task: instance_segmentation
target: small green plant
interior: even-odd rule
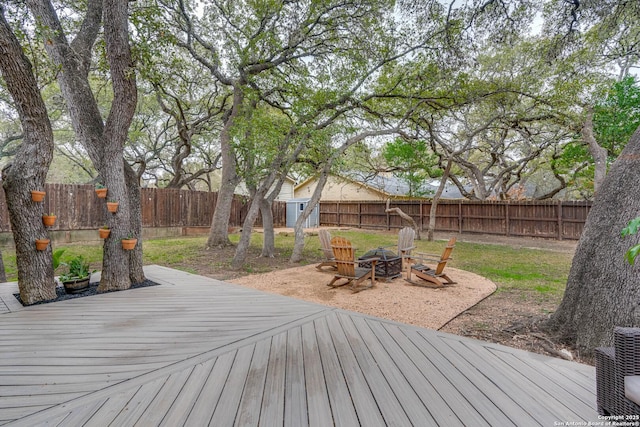
[[[103,229],[108,230],[109,228],[110,227],[106,224],[105,224],[100,228]]]
[[[101,183],[99,182],[95,184],[95,188],[98,189],[103,189],[106,187]]]
[[[68,262],[61,264],[68,267],[67,272],[60,275],[59,280],[63,282],[86,279],[90,276],[91,272],[89,269],[90,267],[89,262],[86,261],[82,255],[80,255],[73,258]]]
[[[52,256],[53,263],[53,267],[54,271],[59,267],[61,263],[60,260],[61,256],[66,250],[65,248],[61,248],[53,251]]]

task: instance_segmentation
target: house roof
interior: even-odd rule
[[[344,175],[332,175],[340,179],[351,182],[357,185],[366,187],[383,195],[389,197],[406,197],[410,192],[409,185],[403,180],[396,177],[379,175],[370,176],[355,172]],[[464,198],[457,187],[451,184],[447,184],[442,194],[441,198],[452,199]],[[434,195],[439,186],[428,182],[424,182],[421,187],[421,191],[430,195]],[[317,178],[312,177],[295,186],[296,190]]]

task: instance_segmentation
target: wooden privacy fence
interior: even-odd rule
[[[143,227],[210,227],[218,193],[170,189],[142,188],[141,193],[142,217]],[[93,185],[45,184],[46,197],[43,202],[43,213],[54,213],[57,217],[56,223],[50,230],[71,230],[94,229],[104,225],[106,212],[105,199],[99,199],[95,193]],[[229,225],[234,226],[241,226],[246,214],[248,206],[242,197],[236,197],[233,202]],[[286,202],[273,202],[274,227],[284,227],[286,223]],[[4,191],[0,191],[0,232],[10,232],[10,226]],[[255,225],[261,226],[260,216]]]
[[[436,230],[465,233],[480,233],[510,236],[521,236],[576,240],[580,238],[591,204],[587,201],[534,201],[528,202],[445,200],[438,203],[436,214]],[[320,205],[320,225],[325,226],[347,226],[351,227],[389,230],[407,225],[401,217],[393,213],[386,213],[386,201],[354,202],[337,202],[323,201]],[[389,207],[397,207],[412,217],[421,229],[427,229],[431,205],[429,201],[394,201]]]

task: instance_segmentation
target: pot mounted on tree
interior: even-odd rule
[[[48,227],[50,227],[54,225],[57,217],[55,217],[57,216],[52,214],[50,215],[44,215],[42,216],[43,224]]]
[[[31,192],[31,197],[34,202],[41,202],[43,201],[46,194],[47,193],[43,191],[33,190]]]
[[[112,213],[116,213],[118,209],[119,203],[120,202],[107,202],[107,207],[108,211]]]
[[[48,246],[50,242],[50,239],[36,239],[35,243],[36,245],[36,249],[39,251],[45,251]]]
[[[126,239],[122,239],[121,241],[123,250],[133,250],[135,247],[137,243],[137,239],[135,238],[128,238]]]

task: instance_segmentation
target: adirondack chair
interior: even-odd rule
[[[455,246],[456,238],[452,237],[449,241],[442,254],[439,258],[433,255],[421,253],[416,253],[410,256],[413,261],[421,261],[418,263],[407,263],[407,276],[406,281],[413,285],[439,288],[456,283],[444,272],[447,263],[451,258],[451,254]],[[433,269],[424,264],[425,261],[433,262],[437,263],[435,269]],[[414,274],[422,281],[416,281],[412,280],[412,274]],[[444,279],[445,283],[440,279]]]
[[[375,279],[375,268],[378,258],[369,258],[359,262],[355,257],[355,251],[350,241],[341,236],[337,236],[331,239],[331,246],[337,267],[337,271],[334,275],[334,277],[328,285],[333,288],[346,285],[351,283],[351,290],[355,293],[373,286]],[[370,267],[364,268],[359,267],[361,262],[366,262]],[[342,283],[336,283],[342,279],[347,279]],[[369,285],[362,284],[369,279]]]
[[[335,261],[331,244],[331,235],[329,231],[322,229],[318,230],[318,236],[321,244],[321,248],[320,248],[323,253],[325,260],[316,266],[317,269],[323,271],[323,267],[332,267],[333,270],[337,269],[336,261]]]
[[[403,266],[405,262],[411,262],[411,251],[416,248],[414,247],[415,230],[410,227],[404,227],[399,231],[398,235],[398,239],[397,254],[402,257]]]

